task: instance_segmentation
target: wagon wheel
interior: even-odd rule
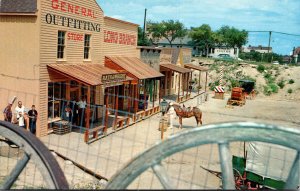
[[[287,180],[285,187],[285,189],[296,189],[299,183],[299,169],[300,131],[289,128],[271,125],[247,122],[236,122],[234,123],[223,123],[207,125],[180,133],[169,138],[159,144],[155,145],[133,159],[124,167],[115,174],[108,183],[106,189],[126,189],[138,176],[151,167],[162,185],[166,189],[170,189],[175,188],[172,183],[170,178],[161,163],[163,159],[176,153],[197,146],[217,143],[219,148],[219,152],[221,167],[223,189],[235,189],[235,185],[232,164],[232,156],[229,149],[229,143],[237,141],[256,141],[276,144],[297,150],[297,154]]]
[[[9,175],[5,177],[4,182],[0,184],[0,189],[10,189],[30,160],[36,165],[42,175],[45,182],[50,189],[68,189],[68,184],[64,175],[59,165],[51,153],[45,145],[33,135],[29,132],[24,129],[7,122],[0,121],[0,136],[10,140],[8,142],[11,147],[11,144],[15,145],[24,151],[23,157],[19,160]]]

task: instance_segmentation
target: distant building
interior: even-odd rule
[[[233,48],[224,46],[215,46],[217,47],[211,48],[209,49],[208,56],[209,57],[217,58],[219,56],[217,55],[223,54],[227,54],[231,56],[229,57],[236,58],[236,60],[239,56],[239,49],[237,47]]]
[[[242,47],[242,52],[248,53],[252,51],[253,51],[261,53],[272,53],[272,47],[265,47],[261,45],[257,46],[253,46],[249,45],[248,47]]]
[[[293,59],[294,63],[300,63],[300,58],[299,60],[300,56],[300,47],[298,47],[294,49],[293,52]]]

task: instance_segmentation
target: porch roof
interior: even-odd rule
[[[153,68],[143,62],[143,61],[136,57],[116,56],[106,56],[105,59],[105,66],[109,67],[112,69],[120,70],[120,68],[124,71],[125,71],[131,74],[130,77],[134,77],[140,80],[152,78],[156,78],[164,76],[164,75],[157,71]],[[113,62],[108,62],[109,60]]]
[[[103,82],[102,80],[102,76],[104,75],[125,74],[124,72],[118,72],[99,64],[49,64],[48,63],[47,68],[56,72],[71,79],[82,82],[82,83],[93,86],[106,84],[107,83],[113,83],[127,81],[128,81],[133,79],[127,76],[126,75],[125,79],[121,79],[111,80],[108,82]]]
[[[180,73],[186,73],[193,72],[189,69],[187,69],[174,64],[168,63],[161,63],[160,66],[161,67],[174,71]]]
[[[207,67],[199,66],[192,64],[185,64],[184,67],[190,69],[192,69],[200,71],[208,71],[208,68]]]

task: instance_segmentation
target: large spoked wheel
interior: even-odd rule
[[[9,175],[4,178],[4,182],[0,184],[0,189],[10,189],[30,160],[36,165],[43,177],[49,189],[68,189],[68,184],[62,170],[57,162],[51,153],[44,144],[33,135],[25,130],[8,122],[4,122],[0,121],[0,136],[5,138],[15,145],[17,145],[20,149],[24,151],[23,157],[19,160]]]
[[[235,182],[232,165],[232,155],[230,154],[229,143],[237,141],[254,141],[270,143],[280,145],[297,150],[297,154],[287,180],[285,188],[288,189],[296,189],[299,183],[299,173],[300,169],[299,165],[300,137],[300,131],[293,129],[271,125],[247,122],[237,122],[235,123],[223,123],[207,125],[180,133],[152,147],[133,159],[122,169],[112,177],[107,186],[106,189],[125,189],[141,174],[149,168],[152,168],[155,174],[164,188],[167,189],[174,189],[174,188],[166,171],[161,164],[162,160],[175,153],[194,147],[207,144],[218,144],[222,175],[222,185],[223,189],[235,189]]]

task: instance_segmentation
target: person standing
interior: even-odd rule
[[[173,119],[174,119],[175,112],[172,101],[169,105],[170,105],[170,107],[167,114],[169,115],[170,126],[169,129],[173,129]],[[174,130],[173,130],[173,134],[174,134]]]
[[[67,104],[65,108],[65,119],[69,121],[70,122],[72,122],[72,118],[73,114],[72,110],[70,106],[70,104],[68,101]]]
[[[36,123],[38,115],[38,113],[35,108],[35,105],[32,105],[31,111],[30,109],[28,113],[29,120],[29,124],[30,132],[34,134],[36,134]]]
[[[79,126],[84,127],[85,127],[85,115],[86,101],[84,97],[82,97],[80,101],[77,103],[79,108],[79,113],[78,111],[79,116],[78,116],[79,118],[79,122],[80,120]]]
[[[18,102],[18,106],[16,106],[15,110],[16,116],[17,122],[18,120],[18,125],[23,128],[25,128],[25,122],[24,117],[25,111],[25,107],[23,106],[21,101]]]
[[[8,122],[11,122],[12,120],[12,108],[11,110],[12,105],[13,104],[9,103],[6,108],[5,108],[3,113],[4,115],[4,120]]]

